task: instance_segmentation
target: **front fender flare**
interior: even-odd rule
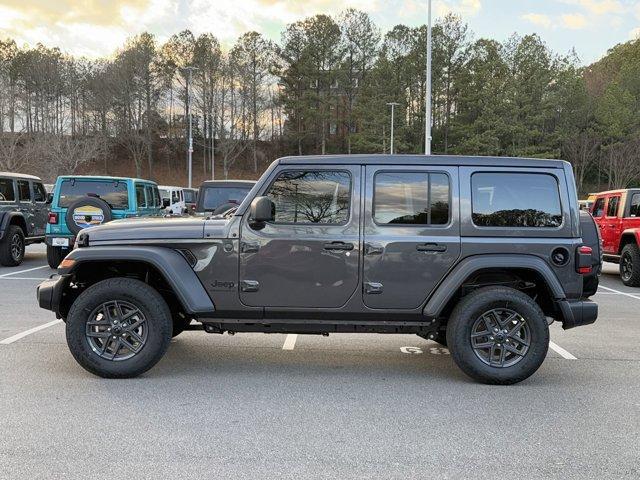
[[[151,246],[96,246],[87,248],[79,248],[72,251],[66,258],[75,261],[74,265],[68,269],[58,269],[59,274],[64,275],[70,274],[80,265],[87,262],[128,261],[137,261],[149,264],[157,269],[174,291],[186,312],[190,314],[207,314],[215,311],[213,302],[195,273],[181,254],[171,248]]]
[[[539,257],[531,255],[479,255],[465,258],[452,270],[431,295],[423,310],[423,314],[430,318],[437,318],[459,288],[468,277],[477,271],[490,268],[519,269],[532,270],[542,275],[554,299],[559,302],[567,297],[557,277],[546,262]]]

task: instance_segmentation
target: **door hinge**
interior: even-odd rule
[[[254,280],[244,280],[240,282],[241,291],[244,292],[257,292],[259,289],[259,282]]]
[[[365,282],[364,285],[364,290],[366,294],[379,294],[383,293],[383,284],[375,282]]]

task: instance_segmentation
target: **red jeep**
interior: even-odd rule
[[[591,212],[600,230],[603,244],[604,260],[620,264],[620,276],[626,286],[640,287],[640,189],[625,189],[598,193],[592,208]]]

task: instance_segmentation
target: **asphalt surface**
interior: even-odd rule
[[[552,325],[552,339],[565,356],[551,350],[539,372],[523,383],[505,388],[475,384],[459,371],[444,348],[416,336],[342,334],[328,337],[252,334],[214,335],[187,331],[174,340],[164,360],[142,377],[130,380],[102,380],[84,371],[72,358],[65,344],[63,323],[56,323],[4,345],[2,341],[56,320],[52,313],[37,308],[34,287],[50,274],[42,246],[30,246],[23,266],[0,269],[0,479],[114,478],[340,478],[503,478],[640,478],[640,289],[625,288],[616,275],[616,265],[606,265],[597,299],[601,318],[593,325],[564,332],[559,325]]]

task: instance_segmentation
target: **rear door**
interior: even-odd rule
[[[621,201],[621,193],[608,195],[604,218],[603,217],[601,230],[604,249],[605,253],[610,253],[617,254],[618,245],[621,233],[622,220],[618,217]]]
[[[34,232],[35,224],[35,206],[32,195],[30,184],[28,180],[17,180],[18,200],[18,207],[25,219],[27,228],[26,236],[29,237],[35,236]]]
[[[422,304],[452,266],[460,254],[460,233],[458,199],[458,167],[433,166],[425,167],[367,166],[365,180],[365,199],[363,293],[365,306],[377,309],[416,309]]]

